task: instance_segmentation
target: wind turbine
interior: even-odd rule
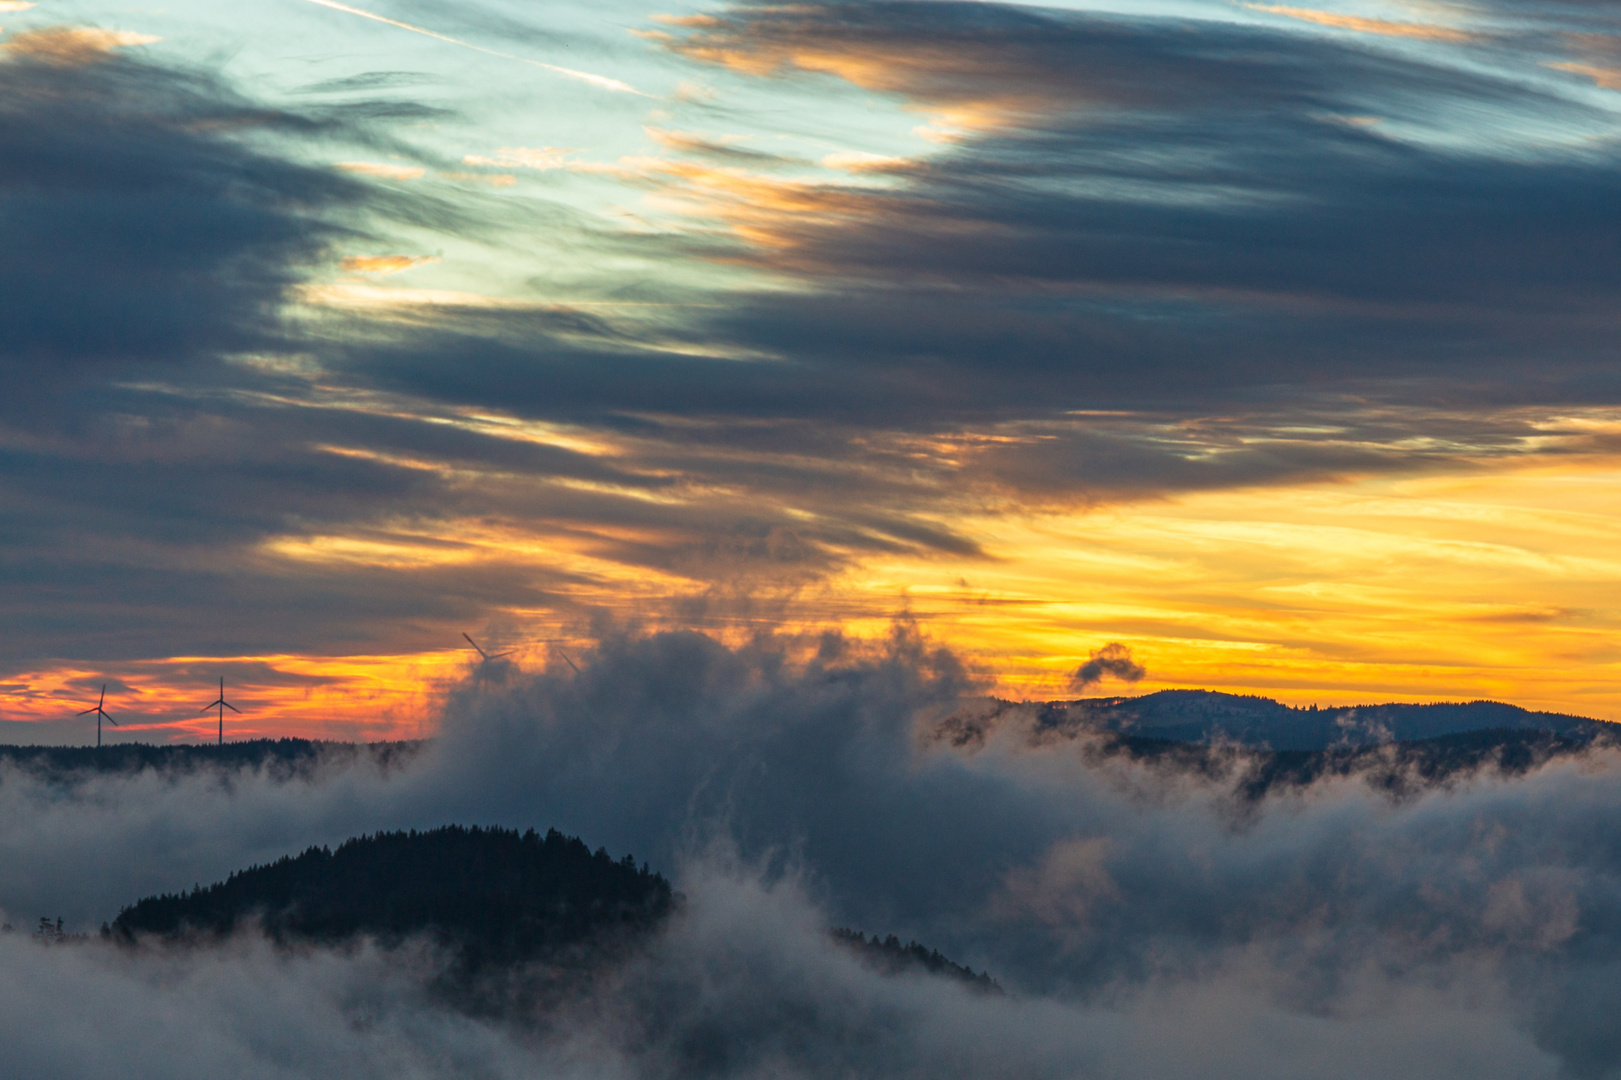
[[[219,683],[219,696],[215,701],[204,707],[203,713],[218,707],[219,713],[219,745],[223,746],[223,712],[226,707],[239,714],[240,710],[225,700],[223,694],[223,676]]]
[[[508,650],[494,654],[489,654],[472,639],[466,632],[462,632],[462,635],[481,657],[483,663],[487,663],[496,659],[510,655],[512,650]]]
[[[97,714],[97,747],[101,747],[102,739],[102,720],[104,719],[115,726],[120,726],[103,708],[105,697],[106,684],[103,683],[97,705],[89,709],[81,711],[76,715],[82,716],[92,713]]]
[[[578,676],[581,672],[579,668],[566,652],[564,652],[560,647],[554,650]],[[540,639],[536,639],[537,642],[556,645],[572,640],[567,638],[544,638]]]

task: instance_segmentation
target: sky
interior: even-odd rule
[[[226,679],[228,734],[387,739],[432,733],[471,656],[461,633],[535,671],[564,671],[614,632],[696,630],[733,645],[767,634],[813,651],[825,630],[878,641],[899,618],[962,658],[983,687],[1016,699],[1196,686],[1319,704],[1485,698],[1621,721],[1621,369],[1615,364],[1621,240],[1621,15],[1598,2],[1370,2],[1312,6],[1205,2],[660,4],[278,0],[247,6],[176,0],[161,7],[4,0],[0,12],[0,717],[4,741],[88,741],[87,708],[104,684],[116,738],[194,740],[214,734],[202,707]],[[1113,643],[1134,658],[1084,686],[1073,673]]]

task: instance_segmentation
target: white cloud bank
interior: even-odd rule
[[[1074,744],[1039,746],[1009,730],[970,754],[919,736],[971,684],[953,659],[901,631],[885,650],[862,651],[831,639],[808,661],[774,640],[733,650],[697,635],[616,636],[603,640],[578,677],[567,669],[470,682],[446,703],[442,739],[405,772],[339,765],[284,782],[256,773],[98,778],[65,787],[13,772],[0,776],[0,905],[23,930],[43,913],[88,930],[140,895],[209,882],[245,865],[370,830],[466,823],[559,828],[674,871],[691,901],[649,951],[558,1013],[480,1021],[452,1012],[423,989],[423,952],[278,952],[249,939],[220,950],[126,952],[99,944],[42,948],[19,933],[0,938],[0,1030],[11,1075],[751,1077],[755,1076],[1606,1077],[1621,1067],[1621,812],[1621,759],[1603,750],[1510,779],[1477,776],[1397,803],[1354,780],[1330,782],[1246,811],[1223,783],[1091,760]],[[1011,993],[982,997],[943,980],[878,977],[830,944],[824,930],[842,924],[914,936],[998,977]]]

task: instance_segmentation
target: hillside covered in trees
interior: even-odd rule
[[[322,846],[233,874],[224,881],[186,893],[148,897],[123,910],[111,926],[114,937],[130,943],[147,934],[178,940],[221,937],[255,919],[273,940],[334,944],[368,935],[389,946],[415,935],[427,935],[453,950],[467,970],[557,956],[572,947],[609,942],[650,929],[671,912],[677,899],[667,880],[627,856],[615,861],[601,847],[593,854],[582,841],[559,833],[453,826],[426,831],[390,832],[350,839],[332,851]]]

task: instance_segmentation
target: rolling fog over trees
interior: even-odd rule
[[[472,1013],[445,997],[454,952],[388,945],[387,934],[287,947],[249,924],[219,941],[40,949],[21,934],[0,935],[0,1004],[28,1002],[47,1019],[17,1047],[32,1076],[95,1069],[73,1027],[87,1007],[115,1018],[142,1067],[169,1075],[529,1075],[537,1071],[655,1077],[981,1075],[1342,1077],[1422,1072],[1439,1077],[1605,1076],[1621,1065],[1610,1016],[1621,1003],[1621,804],[1618,753],[1600,737],[1504,768],[1502,757],[1533,733],[1462,733],[1499,755],[1426,779],[1430,751],[1399,743],[1324,750],[1319,763],[1370,754],[1403,788],[1369,782],[1371,764],[1249,790],[1256,764],[1288,755],[1185,742],[1154,754],[1122,749],[1120,732],[1043,725],[1039,709],[1007,711],[969,740],[945,737],[981,692],[960,661],[903,626],[881,647],[839,642],[808,652],[789,638],[729,647],[692,632],[607,636],[569,668],[513,673],[503,684],[471,679],[446,699],[440,735],[404,763],[345,753],[290,772],[263,764],[58,775],[0,764],[0,906],[15,925],[61,912],[70,932],[94,928],[140,898],[170,894],[170,913],[226,896],[190,883],[253,883],[337,866],[346,838],[431,831],[452,820],[510,830],[541,824],[649,862],[686,898],[629,950],[562,997],[484,982]],[[835,926],[917,941],[963,968],[993,972],[1002,996],[920,970],[884,970],[828,934]],[[465,833],[544,851],[548,833]],[[608,855],[605,873],[645,879]]]
[[[424,832],[381,833],[347,840],[334,850],[321,847],[237,872],[202,890],[144,898],[121,911],[112,924],[113,935],[130,942],[140,935],[223,938],[250,921],[273,940],[336,944],[364,935],[394,945],[413,933],[433,932],[472,968],[492,963],[524,963],[617,930],[645,931],[669,914],[673,900],[669,882],[625,854],[619,861],[559,833],[449,826]]]

